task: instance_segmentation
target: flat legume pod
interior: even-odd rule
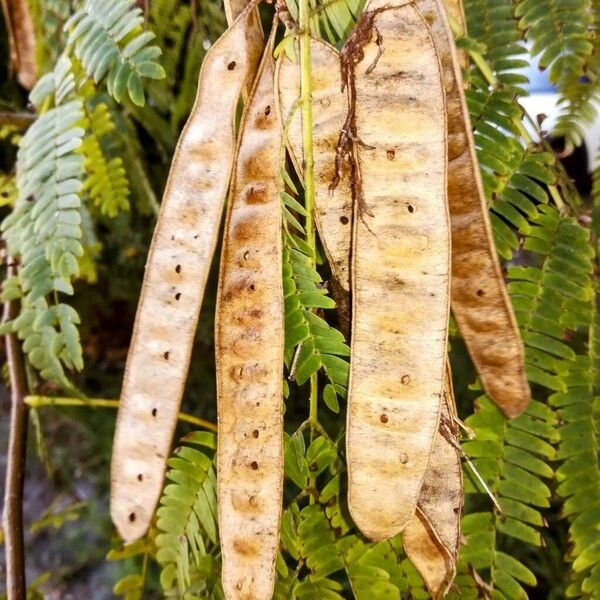
[[[281,237],[282,216],[279,189],[279,164],[282,130],[275,104],[273,48],[267,46],[256,84],[243,118],[224,239],[215,323],[219,436],[217,455],[218,498],[223,587],[228,600],[267,600],[272,597],[275,576],[274,567],[278,547],[283,487],[283,383],[283,346],[284,342]]]
[[[382,2],[370,2],[356,30],[372,22],[373,31],[361,54],[355,57],[355,110],[358,165],[362,178],[362,203],[355,205],[351,286],[353,315],[347,426],[347,448],[350,512],[357,525],[368,538],[381,541],[402,531],[414,514],[438,425],[445,367],[450,285],[450,230],[446,199],[446,127],[444,93],[438,56],[425,20],[412,3],[390,9]]]
[[[455,411],[450,370],[448,365],[445,378],[444,395],[439,429],[436,435],[430,462],[422,486],[416,513],[403,532],[403,545],[408,557],[420,573],[434,599],[443,597],[455,576],[460,542],[460,520],[464,494],[458,432],[454,419]]]
[[[125,371],[114,441],[111,474],[111,516],[123,539],[129,543],[146,533],[161,492],[168,453],[171,445],[188,368],[193,341],[207,277],[216,243],[224,200],[228,188],[235,145],[234,121],[238,99],[247,76],[256,66],[249,58],[246,36],[247,23],[252,9],[248,8],[209,50],[202,65],[196,101],[175,152],[150,250]]]
[[[418,0],[417,5],[430,24],[443,66],[448,117],[448,197],[452,229],[452,310],[486,392],[495,403],[510,417],[518,416],[526,407],[531,396],[525,375],[523,346],[496,253],[471,130],[471,126],[463,91],[462,77],[450,29],[440,0]]]
[[[329,189],[336,175],[336,148],[348,111],[347,95],[342,91],[339,54],[335,48],[320,40],[312,39],[311,44],[312,68],[313,127],[315,195],[315,221],[331,268],[342,289],[349,292],[349,275],[352,202],[347,161],[342,164],[341,180],[334,189]],[[302,166],[303,156],[302,126],[301,111],[294,107],[300,95],[300,77],[299,66],[283,56],[278,62],[277,77],[279,107],[284,124],[288,122],[287,135],[291,155],[296,169],[301,179],[304,175]]]
[[[248,23],[246,29],[246,38],[248,57],[248,61],[257,66],[264,50],[264,37],[258,7],[256,5],[248,19]],[[253,0],[224,0],[224,7],[228,25],[231,26],[237,18],[250,3],[254,3]],[[248,71],[243,93],[244,102],[248,100],[248,96],[252,88],[256,74],[256,67]]]

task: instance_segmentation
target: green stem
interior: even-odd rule
[[[304,155],[304,177],[305,207],[307,214],[305,223],[306,229],[306,241],[314,251],[316,248],[316,242],[314,218],[314,203],[315,193],[314,170],[313,125],[312,87],[311,73],[312,69],[310,26],[309,28],[310,9],[308,0],[300,0],[299,7],[300,45],[300,65],[302,128]],[[313,252],[313,265],[316,265],[316,252]]]
[[[31,395],[24,398],[24,403],[31,408],[40,408],[50,406],[60,406],[119,409],[119,400],[101,399],[85,399],[85,400],[74,398],[37,396]],[[217,432],[217,426],[213,423],[197,417],[184,413],[178,413],[178,420],[202,427],[211,431]]]
[[[317,429],[318,421],[318,377],[317,372],[311,376],[310,381],[310,400],[309,419],[311,426],[311,442],[314,436],[315,429]]]
[[[305,222],[306,240],[313,251],[311,259],[314,267],[316,267],[316,237],[314,217],[315,192],[314,169],[313,122],[312,83],[311,77],[312,71],[309,0],[300,0],[299,4],[300,52],[300,69],[302,128],[304,155],[304,183],[306,218]],[[311,425],[311,441],[314,435],[315,425],[318,421],[318,377],[315,373],[310,379],[310,407],[309,418]]]

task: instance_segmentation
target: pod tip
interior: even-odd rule
[[[143,509],[131,501],[123,502],[111,498],[111,518],[119,534],[125,543],[128,544],[136,541],[146,534],[150,524],[150,520]]]

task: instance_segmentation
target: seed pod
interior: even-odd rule
[[[253,85],[257,67],[263,52],[264,46],[264,37],[258,8],[253,0],[224,0],[224,7],[228,26],[231,26],[237,18],[249,4],[255,4],[254,9],[248,19],[246,31],[246,39],[248,56],[248,60],[255,68],[249,69],[243,92],[244,101],[247,101]]]
[[[235,143],[234,122],[238,100],[247,75],[254,66],[249,60],[246,28],[252,9],[248,8],[209,50],[202,65],[196,101],[175,152],[150,250],[125,371],[114,441],[111,474],[111,516],[125,542],[135,541],[146,532],[161,492],[165,469],[182,396],[201,302],[216,243],[223,205],[231,172]],[[220,93],[214,94],[215,84]]]
[[[342,170],[340,183],[332,189],[332,184],[336,175],[336,148],[348,111],[347,96],[342,90],[339,54],[336,49],[321,40],[313,39],[311,43],[312,69],[313,127],[315,196],[315,221],[333,273],[343,290],[349,292],[349,274],[352,204],[348,164],[345,160],[341,165]],[[278,62],[276,81],[277,80],[279,108],[284,123],[288,123],[287,138],[291,156],[299,177],[303,180],[303,148],[301,112],[294,107],[300,95],[300,69],[284,55]]]
[[[386,10],[386,6],[371,2],[342,53],[350,74],[348,88],[355,97],[353,122],[349,129],[358,163],[353,171],[355,195],[352,270],[352,352],[348,398],[347,449],[350,511],[356,524],[366,536],[378,542],[402,531],[414,514],[438,426],[443,386],[449,306],[450,230],[446,201],[446,128],[444,95],[438,56],[425,20],[412,4]]]
[[[470,122],[463,91],[462,77],[448,23],[440,0],[420,0],[417,4],[430,23],[443,66],[448,117],[448,197],[452,229],[452,310],[486,392],[510,418],[518,416],[525,408],[530,398],[530,391],[525,377],[524,350],[506,288],[492,237],[488,211],[475,152]]]
[[[420,573],[434,599],[440,598],[444,596],[455,575],[460,541],[460,520],[464,493],[459,446],[459,436],[454,422],[455,410],[450,370],[448,365],[445,378],[444,395],[440,424],[435,440],[430,462],[423,482],[416,512],[403,533],[403,545],[408,557]]]
[[[522,345],[501,273],[490,230],[488,214],[473,146],[470,123],[463,93],[462,78],[442,6],[435,0],[419,0],[418,6],[432,27],[436,46],[441,54],[449,118],[449,204],[452,227],[453,261],[452,307],[475,364],[488,394],[511,416],[520,414],[531,395],[525,377]],[[332,178],[331,166],[335,159],[334,130],[343,122],[347,104],[346,95],[337,87],[338,75],[334,64],[335,52],[322,42],[313,41],[315,146],[319,149],[315,161],[316,190],[315,195],[316,217],[320,235],[334,275],[343,291],[349,289],[348,268],[351,232],[343,225],[352,219],[352,211],[348,201],[350,181],[344,176],[333,192],[328,191]],[[286,118],[299,94],[299,78],[296,65],[287,60],[283,60],[278,78],[282,113]],[[290,124],[288,137],[294,158],[301,156],[302,143],[300,117],[296,116]],[[446,0],[447,9],[464,24],[464,15],[461,1]],[[342,168],[349,170],[345,161]]]
[[[272,597],[275,576],[274,567],[278,547],[283,487],[283,429],[282,412],[283,348],[284,344],[281,230],[282,218],[279,182],[281,123],[275,105],[273,47],[268,46],[243,119],[224,238],[215,322],[215,337],[219,428],[217,458],[220,538],[223,561],[222,578],[225,595],[229,600],[238,599],[268,600]]]

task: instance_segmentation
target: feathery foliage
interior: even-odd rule
[[[73,391],[64,369],[80,371],[83,367],[83,355],[77,327],[80,321],[78,313],[60,298],[74,294],[73,281],[81,275],[81,268],[93,255],[95,240],[86,245],[84,226],[89,217],[84,201],[88,196],[102,213],[113,216],[128,206],[129,189],[121,157],[110,158],[105,150],[107,136],[114,128],[107,105],[95,101],[96,90],[92,78],[97,82],[106,76],[108,85],[122,85],[124,76],[138,103],[143,103],[141,76],[158,78],[163,74],[155,59],[161,53],[158,47],[148,45],[153,35],[142,30],[139,9],[134,9],[131,2],[111,2],[108,6],[88,1],[65,25],[69,32],[69,46],[57,61],[54,70],[41,77],[31,92],[30,99],[40,114],[23,138],[17,155],[16,180],[18,195],[13,211],[1,224],[10,255],[19,263],[18,275],[3,283],[3,299],[21,299],[21,314],[13,321],[3,325],[3,331],[15,331],[23,342],[23,347],[31,364],[43,378],[57,382],[64,388]],[[96,40],[104,40],[99,47]]]
[[[68,34],[68,45],[73,48],[74,55],[81,63],[86,73],[96,84],[105,78],[108,92],[118,101],[122,100],[126,91],[134,104],[142,106],[145,101],[142,78],[161,79],[165,76],[164,69],[155,61],[161,54],[160,47],[150,44],[155,36],[153,32],[142,30],[143,20],[140,8],[136,7],[134,0],[86,0],[82,8],[73,14],[64,26]]]
[[[547,480],[553,477],[553,471],[547,463],[555,458],[555,450],[552,444],[559,438],[553,425],[557,422],[554,413],[543,404],[533,400],[524,414],[510,422],[485,396],[478,400],[477,412],[465,421],[474,432],[477,439],[464,443],[464,450],[471,457],[478,471],[484,478],[499,504],[501,511],[496,507],[491,510],[478,510],[466,515],[463,520],[463,534],[465,538],[461,561],[477,571],[490,587],[499,590],[506,598],[528,598],[523,585],[536,586],[536,578],[531,570],[511,554],[507,538],[540,547],[542,543],[540,529],[544,523],[541,509],[549,507],[551,493]],[[466,494],[479,494],[483,492],[478,483],[468,476],[466,483]],[[472,587],[473,591],[462,597],[477,597],[477,580],[463,581],[460,589]]]
[[[590,29],[592,4],[591,0],[573,0],[566,2],[555,0],[522,0],[516,6],[515,15],[520,18],[519,26],[525,33],[526,39],[533,43],[530,52],[533,57],[539,56],[539,65],[541,69],[548,69],[549,78],[554,83],[562,84],[562,82],[575,79],[582,75],[585,63],[593,48],[591,41],[592,33]]]
[[[571,545],[568,557],[572,564],[571,584],[566,591],[566,597],[596,597],[600,592],[600,542],[598,538],[598,524],[600,512],[600,399],[598,395],[599,351],[598,335],[600,324],[597,307],[593,306],[593,317],[590,322],[587,354],[577,356],[566,380],[566,390],[552,395],[549,400],[559,417],[561,424],[558,430],[561,438],[557,458],[561,462],[556,474],[559,484],[557,490],[563,501],[562,513],[569,521],[569,541]]]
[[[339,411],[338,397],[345,398],[347,394],[349,367],[347,359],[351,352],[341,333],[314,312],[318,310],[334,309],[336,305],[330,296],[321,276],[313,266],[315,251],[301,236],[306,235],[300,220],[307,214],[296,198],[297,189],[290,177],[282,169],[282,179],[289,191],[283,191],[281,195],[283,205],[284,225],[283,248],[283,281],[285,324],[285,358],[289,371],[289,378],[301,386],[322,368],[328,381],[323,391],[323,398],[328,407],[335,412]]]

